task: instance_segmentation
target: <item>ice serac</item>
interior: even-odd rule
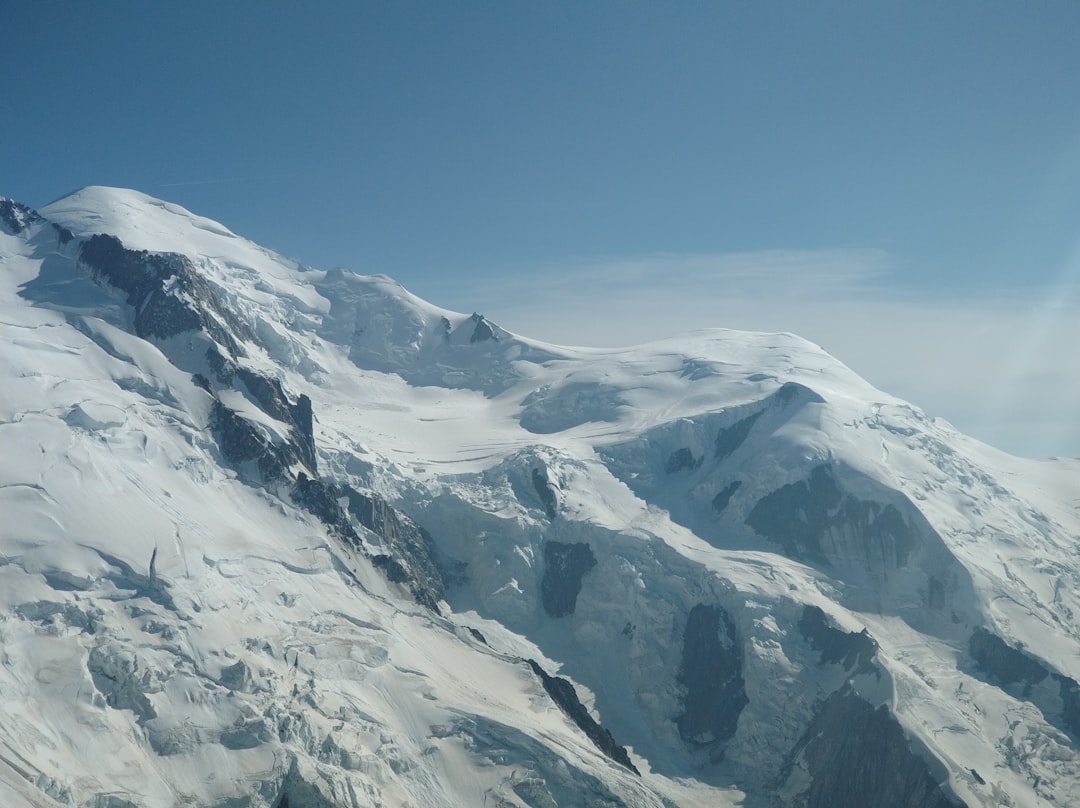
[[[281,257],[190,211],[134,191],[90,186],[40,209],[0,199],[0,657],[0,804],[24,806],[250,808],[365,808],[378,805],[828,806],[1066,806],[1080,793],[1080,652],[1078,460],[1028,461],[1003,455],[871,386],[817,346],[792,335],[710,330],[630,348],[562,348],[515,335],[484,317],[431,306],[385,276],[311,268]]]

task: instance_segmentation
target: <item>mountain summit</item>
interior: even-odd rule
[[[1014,459],[868,384],[818,347],[792,335],[712,330],[625,349],[562,348],[515,335],[477,313],[459,314],[423,302],[389,278],[302,267],[178,206],[132,191],[91,186],[38,210],[0,198],[0,694],[0,803],[13,806],[280,808],[467,806],[1061,806],[1080,800],[1079,461]]]

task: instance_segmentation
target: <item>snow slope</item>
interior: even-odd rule
[[[792,335],[712,330],[627,349],[562,348],[519,337],[482,318],[437,309],[385,277],[303,268],[179,207],[132,191],[89,187],[35,211],[0,201],[0,452],[0,794],[12,805],[715,805],[1060,805],[1080,801],[1079,613],[1080,461],[1013,459],[869,385],[818,347]],[[559,699],[556,675],[572,683],[587,716]]]

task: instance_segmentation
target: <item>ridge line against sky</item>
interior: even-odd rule
[[[129,187],[176,203],[308,265],[387,274],[438,306],[485,313],[511,331],[556,342],[637,342],[701,327],[791,331],[817,342],[873,383],[999,447],[1021,455],[1080,455],[1080,272],[1080,3],[913,2],[891,5],[829,0],[809,5],[780,2],[525,4],[324,2],[304,9],[278,0],[149,4],[121,0],[108,4],[21,3],[5,10],[0,46],[9,67],[4,134],[0,135],[0,192],[36,207],[90,183]]]

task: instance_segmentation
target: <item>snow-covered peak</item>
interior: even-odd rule
[[[135,191],[88,187],[41,210],[0,203],[0,470],[0,798],[19,805],[167,806],[182,798],[196,807],[427,805],[904,805],[1068,805],[1080,788],[1080,660],[1077,461],[1023,461],[989,449],[870,385],[818,346],[794,336],[711,329],[629,348],[562,348],[519,337],[477,313],[453,313],[414,296],[388,277],[303,268],[205,218]]]
[[[227,228],[212,220],[192,213],[179,205],[161,200],[135,190],[102,186],[87,186],[52,202],[39,210],[45,217],[67,228],[77,236],[85,237],[97,234],[107,234],[117,237],[130,249],[187,254],[193,252],[209,255],[227,255],[237,248],[238,237]]]

